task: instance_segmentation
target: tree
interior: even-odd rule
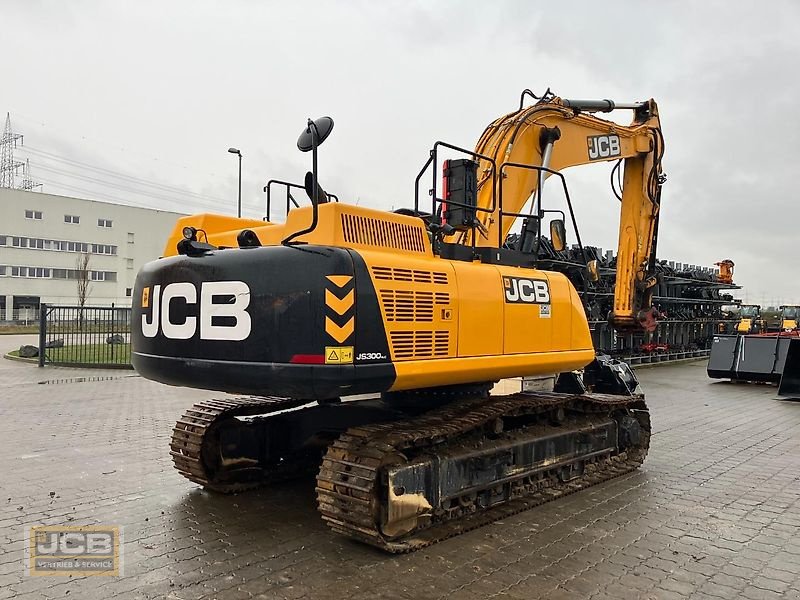
[[[90,277],[89,264],[91,255],[88,253],[81,253],[76,260],[77,284],[77,292],[79,308],[79,326],[82,328],[84,320],[84,307],[89,296],[90,292]]]

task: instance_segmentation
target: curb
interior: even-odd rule
[[[38,364],[38,357],[30,358],[21,357],[17,356],[13,356],[9,352],[2,357],[8,360],[29,363]]]
[[[123,370],[134,370],[134,367],[130,364],[126,364],[122,363],[118,364],[86,363],[51,362],[47,362],[46,366],[56,366],[74,368],[114,369]],[[9,353],[2,356],[8,360],[28,363],[38,365],[38,357],[32,358],[27,358],[14,356]]]

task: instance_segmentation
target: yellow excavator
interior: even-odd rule
[[[335,201],[318,182],[318,148],[334,127],[330,117],[308,120],[297,147],[312,154],[312,167],[303,184],[311,203],[289,211],[284,224],[204,214],[180,218],[161,258],[144,266],[135,281],[132,335],[132,363],[144,377],[170,384],[248,395],[202,401],[186,411],[174,428],[170,451],[176,467],[186,478],[214,492],[236,492],[314,470],[319,511],[333,530],[391,552],[411,551],[637,468],[649,448],[649,414],[635,376],[625,364],[595,353],[580,295],[597,279],[597,266],[584,255],[563,169],[573,166],[613,160],[612,185],[621,205],[612,324],[623,330],[653,330],[657,314],[652,307],[664,144],[655,101],[621,104],[608,100],[569,100],[547,93],[540,98],[525,90],[518,109],[491,122],[473,150],[437,141],[416,180],[415,206],[390,212]],[[506,377],[558,374],[554,391],[489,395],[494,383]],[[572,225],[585,269],[557,258],[567,252],[567,221]],[[596,115],[615,110],[631,111],[631,125],[621,125]],[[544,181],[567,205],[553,209]],[[427,196],[418,190],[429,174],[431,183]],[[508,235],[515,223],[521,227],[512,244]]]

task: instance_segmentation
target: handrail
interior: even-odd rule
[[[271,213],[271,188],[272,184],[281,185],[286,187],[286,213],[288,214],[290,207],[290,203],[294,205],[298,209],[300,205],[291,193],[291,189],[299,189],[305,191],[305,187],[299,184],[275,179],[271,179],[263,189],[266,194],[266,206],[265,215],[262,220],[266,221],[270,221]],[[334,194],[326,192],[328,197],[332,199],[336,202],[339,202],[338,196]]]

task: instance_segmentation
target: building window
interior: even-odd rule
[[[24,248],[71,252],[79,252],[86,253],[91,252],[96,254],[117,255],[118,250],[118,246],[114,245],[98,244],[92,244],[81,242],[10,236],[0,236],[0,246],[10,245],[17,248]]]
[[[25,210],[25,218],[28,219],[41,220],[42,218],[42,213],[41,211],[31,210]]]
[[[5,266],[0,265],[0,277],[5,276],[6,276],[6,271],[7,267]]]
[[[132,295],[132,288],[126,288],[126,297],[131,297]]]
[[[129,238],[127,239],[128,243],[134,243],[134,233],[130,232],[128,232],[127,237]]]
[[[98,225],[99,227],[110,228],[112,227],[112,220],[108,219],[98,219]]]
[[[126,260],[127,268],[129,269],[133,269],[134,267],[134,263],[133,259],[129,259],[131,258],[127,259]]]
[[[80,220],[80,217],[76,215],[65,215],[64,217],[64,221],[65,223],[74,224],[79,224]]]
[[[11,266],[11,276],[14,277],[39,278],[51,278],[51,268],[16,266]]]
[[[96,271],[90,271],[90,279],[93,281],[101,281],[114,282],[117,280],[117,276],[116,272]]]
[[[96,244],[91,244],[91,252],[97,254],[117,255],[117,246],[110,245]]]

